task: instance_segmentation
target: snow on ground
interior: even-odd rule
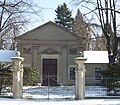
[[[61,86],[63,87],[49,87],[51,88],[45,87],[39,87],[34,86],[32,87],[24,87],[23,91],[24,91],[23,93],[24,99],[20,99],[4,98],[0,98],[0,105],[30,105],[57,105],[55,104],[60,105],[120,105],[120,99],[90,99],[78,100],[74,100],[76,99],[72,97],[75,97],[75,94],[72,93],[74,93],[74,89],[73,85],[71,88],[71,86],[65,87]],[[90,87],[86,87],[86,96],[100,96],[98,95],[106,96],[105,88],[98,87],[94,86],[88,86]],[[48,92],[50,96],[49,95],[49,100],[48,97]],[[53,95],[53,91],[54,89],[54,93]],[[63,94],[63,93],[67,93],[67,94]],[[27,96],[26,98],[24,97]],[[72,89],[73,91],[71,91]],[[68,93],[67,92],[68,90]]]
[[[46,99],[45,98],[60,99],[74,99],[75,97],[75,87],[73,86],[57,86],[53,87],[55,86],[50,87],[46,86],[30,86],[32,87],[27,86],[29,87],[24,87],[23,92],[23,97],[28,97],[35,98],[39,99],[37,98],[41,99],[42,98]],[[93,97],[100,96],[106,96],[107,92],[106,94],[105,88],[104,88],[100,86],[86,86],[85,92],[85,96],[88,97],[95,96]]]
[[[52,100],[35,100],[21,99],[14,99],[0,98],[0,105],[57,105],[55,104],[60,105],[120,105],[120,99],[91,99],[77,100],[68,100],[64,101],[58,100],[60,101]]]

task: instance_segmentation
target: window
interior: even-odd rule
[[[101,80],[101,68],[95,68],[95,79],[97,80]]]
[[[76,66],[74,65],[70,65],[69,68],[69,79],[71,80],[75,80],[75,72]]]

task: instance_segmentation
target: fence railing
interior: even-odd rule
[[[97,80],[94,78],[86,78],[86,91],[85,92],[86,96],[120,96],[120,78],[105,78],[97,79]]]
[[[23,89],[23,97],[25,98],[40,99],[47,99],[45,98],[50,99],[52,98],[57,99],[55,98],[60,99],[66,99],[75,98],[75,86],[68,86],[68,84],[62,84],[64,83],[57,84],[57,76],[53,75],[45,75],[41,76],[42,78],[42,82],[41,84],[39,80],[38,80],[31,84],[35,84],[32,86],[25,86],[24,84]]]

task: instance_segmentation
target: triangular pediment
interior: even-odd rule
[[[59,52],[51,48],[47,48],[49,49],[45,49],[42,53],[47,54],[54,54],[59,53]]]
[[[24,39],[39,40],[76,40],[81,37],[79,37],[79,36],[68,31],[52,22],[49,22],[36,28],[30,31],[29,31],[26,33],[18,37],[17,39]]]

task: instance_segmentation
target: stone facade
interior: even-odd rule
[[[102,75],[102,71],[106,69],[108,62],[109,64],[108,52],[106,51],[84,51],[84,58],[88,58],[87,59],[84,64],[85,64],[86,74],[86,85],[99,85],[101,84],[101,80],[103,79]]]
[[[86,50],[85,49],[82,44],[84,40],[84,38],[77,35],[73,33],[69,32],[61,27],[50,21],[51,22],[49,22],[38,27],[32,30],[27,32],[20,36],[16,38],[18,45],[17,44],[18,51],[22,52],[21,53],[21,56],[25,58],[24,62],[24,66],[32,66],[38,68],[39,72],[39,78],[38,78],[40,83],[44,84],[44,75],[53,75],[56,77],[52,78],[56,81],[56,85],[62,84],[66,84],[66,83],[71,85],[75,84],[75,70],[76,66],[75,59],[79,54],[79,52]],[[90,63],[85,63],[86,71],[86,84],[91,83],[92,83],[94,79],[94,82],[98,83],[100,82],[100,78],[99,80],[95,77],[99,76],[99,72],[100,71],[96,72],[97,70],[95,69],[103,70],[106,68],[106,64],[105,62],[95,63],[97,61]],[[90,81],[88,78],[92,78],[91,82]],[[93,56],[94,59],[94,54],[92,54]],[[99,55],[96,57],[95,57],[96,59]],[[96,60],[99,61],[99,59]]]
[[[102,82],[101,81],[102,76],[101,77],[97,77],[97,76],[97,72],[99,73],[99,72],[98,70],[96,73],[97,68],[98,69],[101,71],[105,70],[106,69],[106,65],[108,64],[105,63],[85,63],[86,75],[86,85],[97,85]],[[101,73],[99,74],[98,75],[101,75]]]
[[[49,22],[28,32],[20,36],[16,39],[18,44],[18,51],[22,52],[21,53],[21,56],[25,58],[24,65],[25,66],[31,66],[35,67],[39,69],[39,82],[43,84],[43,80],[44,70],[47,69],[49,69],[51,66],[47,64],[50,63],[52,62],[55,64],[52,64],[53,69],[51,71],[53,72],[51,72],[48,70],[45,72],[49,71],[48,74],[51,75],[53,74],[53,75],[57,76],[56,79],[58,86],[60,83],[64,84],[68,83],[69,84],[74,84],[74,70],[76,66],[76,64],[74,60],[74,58],[78,56],[78,52],[83,51],[84,49],[82,45],[83,38],[79,36],[64,29],[52,22]],[[56,60],[56,62],[55,62],[52,61]],[[45,68],[44,66],[45,64]],[[48,68],[46,67],[48,66]],[[54,71],[54,74],[53,73]]]

